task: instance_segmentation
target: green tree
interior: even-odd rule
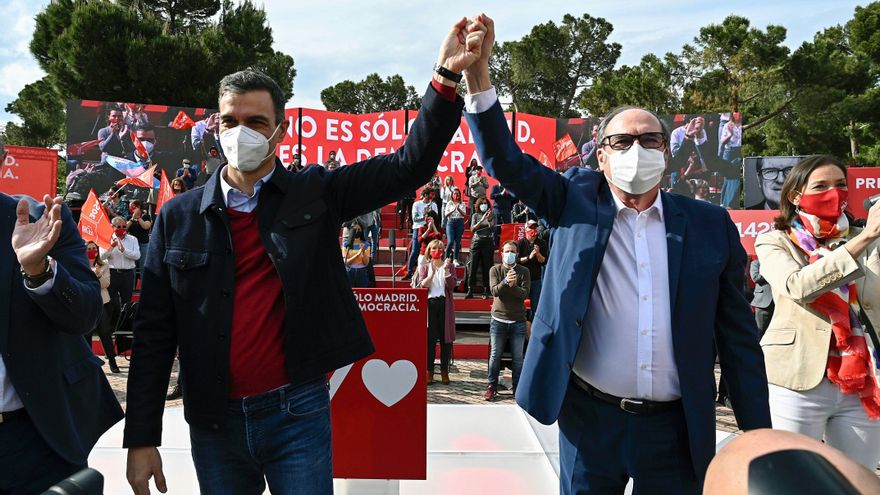
[[[277,81],[288,99],[293,95],[294,61],[290,56],[274,50],[272,32],[263,9],[257,7],[249,0],[234,4],[229,0],[223,0],[217,17],[213,2],[196,0],[166,1],[162,0],[114,3],[108,0],[54,0],[35,18],[35,31],[29,48],[46,74],[45,84],[54,88],[58,103],[63,107],[65,99],[91,99],[206,107],[216,107],[218,82],[226,74],[249,67],[261,69]],[[44,103],[36,98],[53,94],[44,87],[40,92],[21,92],[11,111],[24,119],[23,129],[39,128],[25,109]],[[15,139],[32,140],[40,138],[25,132]],[[64,123],[63,118],[56,122],[60,133]]]
[[[11,144],[39,147],[51,147],[63,143],[65,139],[62,131],[65,117],[65,107],[53,85],[44,78],[27,85],[22,89],[17,98],[6,106],[5,111],[17,115],[23,119],[22,125],[11,122],[7,124],[5,132],[7,142]]]
[[[382,79],[377,73],[371,73],[359,82],[345,80],[321,91],[321,100],[327,110],[332,111],[360,114],[399,109],[419,109],[421,100],[413,85],[406,85],[402,77],[396,74]]]
[[[663,60],[652,54],[645,55],[637,66],[622,66],[598,77],[593,84],[582,92],[578,105],[589,115],[600,116],[621,105],[633,105],[643,107],[661,114],[678,113],[682,107],[681,96],[685,80],[684,69],[677,56],[668,52]]]
[[[502,95],[512,98],[517,111],[549,116],[566,117],[578,115],[575,106],[583,89],[594,80],[612,69],[620,55],[621,44],[606,42],[614,27],[608,21],[585,14],[578,18],[567,13],[559,26],[552,21],[534,26],[530,32],[520,40],[503,43],[493,55],[492,67],[494,80],[499,82],[499,89]]]

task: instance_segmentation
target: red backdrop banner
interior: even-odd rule
[[[427,334],[427,291],[423,289],[353,289],[376,349],[374,354],[349,366],[335,371],[330,378],[331,409],[332,413],[334,477],[357,479],[425,479],[427,466],[427,398],[425,377]]]
[[[0,166],[0,191],[9,195],[26,194],[40,201],[45,194],[55,197],[57,186],[57,161],[58,155],[57,150],[8,145],[5,150],[9,151],[5,161]]]
[[[847,172],[848,192],[848,210],[857,218],[867,218],[867,213],[863,206],[864,200],[871,196],[880,194],[880,167],[850,167]]]
[[[729,210],[730,215],[739,232],[741,242],[743,247],[749,256],[755,256],[755,238],[759,235],[773,230],[773,219],[780,214],[778,210]]]

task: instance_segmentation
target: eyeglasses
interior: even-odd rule
[[[602,145],[608,145],[613,149],[619,151],[628,150],[637,140],[644,149],[662,149],[666,143],[666,139],[664,133],[660,132],[648,132],[636,135],[628,134],[617,134],[606,136],[603,140]]]
[[[780,169],[774,168],[761,169],[761,176],[764,180],[771,181],[777,181],[780,173],[782,174],[783,181],[787,177],[793,168],[794,167],[788,167]]]

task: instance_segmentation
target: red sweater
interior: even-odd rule
[[[231,341],[230,345],[229,398],[239,398],[257,395],[285,385],[289,382],[285,365],[284,342],[285,307],[281,280],[259,237],[257,212],[243,213],[228,209],[235,259],[235,283],[233,301]]]

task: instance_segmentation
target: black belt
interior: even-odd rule
[[[13,419],[20,418],[28,416],[27,415],[25,408],[19,408],[21,409],[5,412],[0,413],[0,424],[7,422]]]
[[[602,392],[583,380],[574,373],[571,373],[571,382],[579,388],[591,396],[608,403],[617,406],[624,411],[632,414],[641,415],[650,415],[682,407],[681,406],[681,399],[660,402],[643,399],[639,399],[623,398]]]
[[[118,269],[110,268],[110,271],[113,272],[128,272],[136,270],[134,269],[136,268],[128,269]]]

